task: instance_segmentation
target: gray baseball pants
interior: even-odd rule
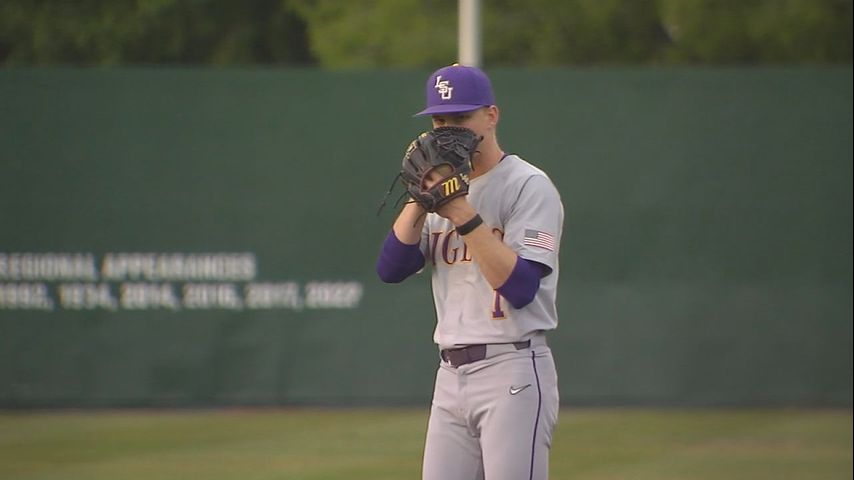
[[[530,348],[517,350],[511,345],[488,345],[485,359],[454,368],[443,360],[438,369],[426,439],[422,476],[423,480],[543,480],[548,478],[548,457],[559,408],[559,399],[556,371],[551,351],[542,338],[535,338]]]

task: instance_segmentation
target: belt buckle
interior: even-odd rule
[[[471,363],[482,360],[487,356],[487,344],[474,344],[463,347],[443,350],[441,353],[441,358],[455,368]]]
[[[469,346],[456,348],[448,349],[442,351],[442,356],[445,361],[453,367],[456,368],[471,362],[471,357],[469,354]]]
[[[451,349],[448,352],[449,362],[455,369],[470,362],[470,357],[468,351],[468,347],[459,347],[461,348]]]

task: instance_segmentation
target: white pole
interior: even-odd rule
[[[458,0],[458,20],[459,24],[458,33],[458,46],[459,64],[478,67],[481,65],[481,30],[480,13],[481,9],[480,0]]]

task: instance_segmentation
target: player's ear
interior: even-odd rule
[[[495,129],[498,123],[500,116],[500,112],[498,106],[494,105],[490,105],[486,110],[487,116],[489,123],[490,128]]]

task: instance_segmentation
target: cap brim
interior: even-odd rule
[[[414,116],[420,116],[440,114],[463,113],[479,109],[486,105],[460,104],[449,104],[447,105],[438,105],[430,107],[415,114]]]

